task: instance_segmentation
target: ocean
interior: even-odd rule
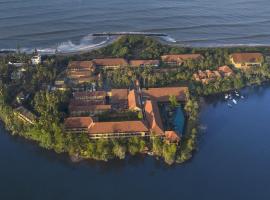
[[[270,45],[270,0],[149,0],[110,0],[45,0],[0,0],[0,49],[4,50],[20,48],[29,51],[35,48],[45,52],[53,52],[57,49],[63,52],[86,50],[103,45],[110,41],[108,38],[94,38],[91,34],[99,32],[106,32],[133,31],[167,33],[178,45],[199,46],[221,46],[244,45]]]

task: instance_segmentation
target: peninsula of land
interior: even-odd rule
[[[0,117],[11,134],[21,136],[34,141],[42,147],[47,149],[51,149],[58,153],[67,153],[75,160],[85,159],[108,160],[116,158],[123,159],[128,155],[145,154],[162,158],[167,164],[180,163],[189,160],[196,149],[196,143],[198,135],[198,117],[200,101],[200,97],[239,89],[252,84],[260,84],[270,79],[269,57],[270,47],[194,48],[163,45],[151,37],[136,35],[130,35],[121,37],[112,44],[97,50],[77,55],[61,55],[41,56],[37,51],[30,55],[18,52],[2,55],[0,59]]]

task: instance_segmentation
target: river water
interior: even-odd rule
[[[92,33],[108,31],[138,31],[167,33],[180,44],[196,46],[264,45],[270,45],[270,0],[146,0],[115,0],[111,1],[107,0],[10,0],[0,0],[0,49],[14,49],[18,45],[23,49],[29,50],[35,47],[45,52],[53,52],[56,48],[61,52],[76,51],[90,49],[101,43],[107,42],[106,39],[96,40],[91,36]]]
[[[113,161],[108,163],[94,162],[71,163],[67,157],[55,154],[39,148],[35,145],[22,139],[9,136],[2,128],[0,136],[0,199],[7,200],[24,199],[31,200],[66,199],[128,199],[132,200],[143,199],[153,199],[157,200],[172,199],[207,200],[211,199],[228,200],[252,200],[256,199],[265,200],[270,200],[270,125],[269,121],[270,117],[270,85],[261,87],[249,88],[242,91],[246,98],[230,109],[221,97],[207,98],[200,115],[201,133],[198,150],[193,159],[185,164],[168,167],[161,162],[151,158],[143,158],[139,157],[128,159],[124,161]]]

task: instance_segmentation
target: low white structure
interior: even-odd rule
[[[37,65],[41,63],[41,56],[40,55],[36,55],[32,57],[31,60],[31,61],[33,65]]]

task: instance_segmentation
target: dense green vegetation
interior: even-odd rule
[[[171,164],[176,162],[181,163],[191,158],[193,152],[196,148],[196,143],[198,135],[197,123],[199,108],[199,96],[208,95],[241,88],[247,85],[259,84],[270,79],[270,70],[266,59],[261,67],[255,68],[244,72],[234,69],[236,76],[216,80],[208,84],[197,83],[192,79],[192,75],[199,70],[214,69],[225,64],[230,65],[228,57],[231,52],[256,52],[269,53],[270,47],[244,47],[222,48],[196,48],[178,47],[163,45],[155,40],[148,37],[136,36],[125,36],[108,46],[88,53],[77,55],[58,55],[45,57],[43,64],[36,66],[29,64],[30,55],[16,53],[0,57],[0,117],[9,131],[15,135],[19,135],[36,142],[43,148],[51,149],[59,153],[65,152],[74,158],[87,158],[107,161],[114,158],[124,159],[128,154],[133,155],[151,151],[155,156],[164,158],[166,163]],[[127,88],[133,85],[135,80],[139,79],[142,87],[168,86],[175,85],[179,86],[188,85],[190,89],[189,99],[185,106],[185,112],[187,119],[186,130],[179,144],[169,143],[161,138],[152,136],[148,139],[137,138],[108,140],[108,139],[92,140],[85,134],[77,134],[63,133],[63,121],[67,114],[67,106],[71,95],[70,91],[62,92],[49,90],[55,80],[64,69],[69,60],[89,60],[94,58],[111,57],[123,57],[129,59],[159,59],[161,55],[168,53],[201,53],[204,57],[203,61],[196,62],[188,61],[180,67],[171,68],[163,64],[158,68],[153,67],[137,68],[128,67],[114,70],[101,71],[105,83],[109,83],[110,87],[117,88]],[[38,116],[38,121],[34,125],[26,124],[19,120],[14,113],[14,109],[17,105],[16,96],[21,91],[28,93],[29,98],[21,104]],[[142,119],[142,113],[123,113],[122,119]],[[17,67],[8,65],[8,62],[13,60],[26,63],[22,73]],[[179,105],[175,97],[170,96],[170,105],[174,107]],[[104,121],[111,121],[104,114]],[[19,73],[18,78],[11,78]]]

